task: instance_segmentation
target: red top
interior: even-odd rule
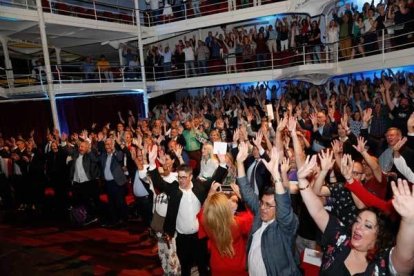
[[[368,207],[375,207],[379,209],[383,212],[388,215],[393,215],[394,211],[395,213],[391,200],[387,201],[384,200],[376,196],[370,192],[363,186],[359,180],[354,179],[354,181],[352,184],[346,183],[345,186],[348,190],[352,192]]]
[[[378,197],[384,200],[386,198],[387,190],[387,177],[383,172],[381,178],[382,176],[381,182],[378,181],[375,176],[372,177],[363,184],[364,187],[369,191]]]
[[[233,246],[235,254],[233,258],[221,256],[213,240],[209,238],[208,244],[208,248],[211,254],[210,261],[211,272],[213,276],[246,276],[249,274],[246,270],[246,245],[249,232],[250,232],[253,220],[253,216],[251,212],[241,212],[235,216],[236,224],[232,228]],[[201,238],[208,236],[204,229],[202,223],[200,223],[198,235]],[[198,216],[200,222],[202,222],[202,212],[200,212]]]

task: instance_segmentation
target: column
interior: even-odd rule
[[[55,98],[53,84],[53,80],[50,61],[49,51],[46,33],[41,0],[36,0],[37,9],[39,20],[39,27],[41,38],[43,54],[45,64],[45,68],[47,79],[47,91],[51,107],[53,122],[55,130],[56,129],[60,132],[60,128],[58,116],[56,103]]]
[[[56,61],[57,65],[59,65],[60,67],[61,63],[61,48],[57,47],[54,47],[56,56]]]
[[[141,34],[142,34],[141,30],[140,19],[139,11],[138,0],[134,0],[134,2],[136,21],[138,34],[138,44],[140,60],[141,75],[142,79],[144,93],[143,91],[143,97],[145,109],[145,117],[148,117],[149,105],[148,101],[147,88],[145,72],[145,62],[143,48],[142,38]]]
[[[123,49],[121,45],[121,43],[118,48],[119,60],[120,67],[122,67],[124,64],[123,53]]]
[[[0,36],[0,40],[2,45],[4,55],[5,65],[5,71],[9,88],[13,88],[14,86],[14,75],[11,61],[9,57],[8,44],[8,38]]]

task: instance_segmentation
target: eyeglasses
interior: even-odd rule
[[[275,205],[270,205],[270,204],[266,202],[260,201],[259,204],[260,202],[260,207],[267,210],[268,209],[275,207],[277,206]]]
[[[190,176],[178,176],[179,181],[180,180],[184,180],[188,178]]]

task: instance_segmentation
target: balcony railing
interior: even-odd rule
[[[223,0],[205,1],[195,0],[193,1],[184,1],[179,4],[172,6],[168,5],[158,9],[148,9],[144,11],[140,11],[141,15],[141,19],[144,19],[144,26],[151,26],[169,23],[192,18],[209,15],[247,8],[257,6],[288,0]]]
[[[191,2],[185,1],[176,5],[164,7],[157,9],[152,9],[148,6],[146,10],[140,10],[140,16],[141,24],[148,26],[152,26],[174,22],[191,18],[219,13],[272,3],[288,0],[210,0],[207,1],[195,0]],[[134,8],[123,7],[115,5],[103,3],[97,1],[79,0],[74,0],[70,4],[62,0],[42,0],[42,6],[44,12],[89,19],[135,25],[135,17]],[[18,1],[4,0],[0,0],[0,6],[20,8],[36,10],[36,4],[34,0],[22,0]]]
[[[341,61],[355,59],[373,55],[380,55],[385,62],[385,54],[394,51],[414,47],[414,32],[405,30],[400,26],[390,26],[388,30],[401,29],[392,35],[385,29],[364,35],[365,43],[361,43],[361,40],[354,39],[354,46],[345,47],[351,38],[330,44],[312,45],[303,45],[299,47],[281,52],[255,55],[254,59],[248,61],[243,59],[241,55],[228,55],[224,54],[219,58],[206,61],[198,61],[176,62],[144,67],[147,80],[156,82],[182,78],[200,77],[219,74],[231,74],[254,71],[279,69],[302,65],[327,63],[332,64],[337,64]],[[110,64],[110,68],[103,70],[94,65],[89,66],[88,72],[82,71],[82,64],[57,65],[52,66],[54,84],[77,83],[84,83],[89,82],[96,83],[141,81],[141,72],[139,66],[130,67],[117,64]],[[46,76],[42,68],[35,68],[36,74],[29,75],[16,75],[14,80],[7,80],[6,75],[0,76],[0,84],[5,88],[10,87],[10,83],[14,83],[14,87],[33,85],[43,85],[46,81]]]

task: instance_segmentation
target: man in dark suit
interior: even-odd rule
[[[149,160],[150,166],[148,171],[155,188],[162,192],[165,192],[169,197],[168,207],[163,229],[167,235],[173,236],[177,233],[176,243],[178,256],[182,270],[182,275],[187,276],[191,275],[191,268],[194,261],[197,265],[198,269],[200,275],[208,275],[208,260],[206,252],[207,250],[205,240],[198,239],[198,229],[199,225],[196,217],[201,207],[207,196],[213,182],[222,182],[227,173],[225,161],[225,155],[218,155],[220,161],[220,165],[215,172],[211,180],[202,183],[199,179],[193,179],[192,168],[186,165],[181,165],[177,168],[178,176],[178,182],[167,183],[161,177],[156,167],[155,162],[158,148],[154,147],[149,156]]]
[[[98,159],[96,153],[90,150],[90,144],[86,141],[80,142],[79,149],[69,149],[69,153],[72,159],[69,174],[70,179],[73,184],[73,196],[75,205],[83,205],[87,209],[89,218],[86,224],[88,224],[97,221],[96,215],[100,205],[99,196],[99,188],[95,180],[100,175],[98,165],[99,160]]]
[[[64,214],[68,207],[68,193],[69,189],[68,172],[68,167],[66,163],[67,155],[66,151],[58,145],[58,141],[53,141],[51,144],[51,151],[46,154],[46,174],[48,181],[48,185],[54,188],[56,195],[56,202],[55,200],[57,210],[60,214]]]
[[[115,150],[115,141],[111,138],[107,138],[104,143],[105,151],[100,153],[101,174],[105,181],[106,190],[108,195],[109,211],[109,217],[108,226],[116,225],[127,220],[127,207],[125,201],[126,187],[127,179],[122,168],[123,166],[124,155],[122,151]]]
[[[244,163],[245,168],[247,168],[247,179],[255,194],[260,196],[265,189],[271,182],[271,176],[269,172],[262,161],[263,159],[269,161],[270,159],[268,155],[265,151],[261,144],[264,135],[260,132],[258,132],[255,139],[253,139],[254,146],[252,152],[246,159]],[[233,141],[233,147],[231,151],[233,158],[235,159],[239,151],[237,147],[237,141]]]
[[[329,123],[327,116],[324,112],[321,111],[316,114],[316,117],[313,113],[310,117],[313,127],[312,136],[312,150],[317,153],[326,148],[330,147],[331,143],[333,139],[333,135],[337,133],[337,125],[335,121],[334,121],[332,117]]]

